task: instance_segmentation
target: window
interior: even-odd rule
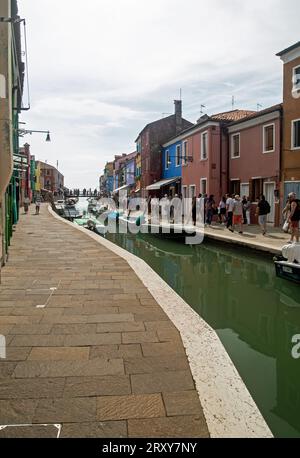
[[[240,195],[240,180],[236,179],[237,180],[231,180],[230,187],[230,194]]]
[[[206,160],[208,156],[208,132],[203,132],[201,135],[201,160]]]
[[[292,92],[295,93],[300,94],[300,66],[293,68],[293,88]]]
[[[185,141],[183,143],[183,152],[182,165],[187,165],[188,149],[188,143],[189,142]]]
[[[233,134],[231,138],[231,157],[232,159],[239,158],[240,156],[240,134]]]
[[[273,152],[275,148],[275,124],[269,124],[271,125],[264,126],[263,129],[263,151],[264,153]]]
[[[298,120],[292,121],[292,149],[300,149],[300,119]]]
[[[165,155],[165,169],[168,170],[170,165],[170,157],[169,150],[166,150]]]
[[[202,195],[207,194],[207,178],[201,178],[200,183],[200,192]]]
[[[181,147],[182,146],[178,145],[176,147],[176,167],[180,166],[181,154]]]
[[[241,183],[240,188],[241,197],[245,196],[248,197],[249,195],[249,183]]]

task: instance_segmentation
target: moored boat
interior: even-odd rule
[[[300,243],[294,243],[289,245],[284,246],[282,250],[282,256],[277,256],[274,258],[276,273],[277,277],[294,282],[300,284]]]

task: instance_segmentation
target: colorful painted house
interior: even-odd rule
[[[162,145],[193,124],[186,120],[182,116],[182,104],[181,100],[175,100],[175,112],[174,114],[148,124],[143,129],[136,140],[136,151],[141,154],[142,168],[141,182],[142,190],[142,196],[145,197],[152,190],[150,186],[156,184],[162,180]]]
[[[220,199],[224,193],[228,192],[228,141],[227,126],[234,121],[246,118],[254,113],[253,111],[239,110],[233,110],[228,112],[220,113],[211,116],[205,115],[200,118],[195,125],[183,132],[178,139],[182,141],[183,158],[187,157],[182,166],[182,194],[184,198],[189,197],[191,198],[201,193],[202,194],[214,195],[216,201]]]
[[[228,127],[229,141],[229,192],[245,196],[249,196],[253,204],[253,208],[252,223],[257,223],[255,212],[257,201],[260,195],[264,194],[271,207],[271,212],[268,216],[268,222],[278,226],[280,223],[280,204],[279,200],[280,190],[280,169],[282,105],[280,104],[258,112],[253,115],[242,120],[233,123]]]
[[[287,197],[290,192],[295,192],[300,198],[300,41],[277,54],[283,62],[283,128],[282,151],[282,176],[281,197],[283,201],[283,206],[286,201]]]
[[[163,195],[167,194],[173,197],[175,194],[180,195],[181,191],[182,166],[184,159],[183,157],[182,142],[181,140],[176,138],[163,145],[162,152],[162,177],[164,184],[161,188],[161,194]]]

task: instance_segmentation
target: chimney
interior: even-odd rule
[[[176,134],[180,133],[181,132],[183,128],[182,117],[182,101],[180,100],[174,100],[175,108],[175,124]]]

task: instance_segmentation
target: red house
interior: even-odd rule
[[[280,104],[256,113],[249,117],[240,121],[232,123],[228,128],[229,140],[229,192],[249,196],[255,206],[258,198],[261,194],[265,195],[271,207],[271,212],[268,217],[269,222],[279,226],[280,218],[280,207],[279,203],[280,187],[280,166],[282,105]],[[252,222],[256,223],[254,216]]]
[[[197,124],[181,134],[183,156],[190,159],[183,164],[182,171],[182,191],[183,197],[192,197],[200,194],[213,194],[217,202],[228,189],[228,142],[227,127],[230,122],[246,118],[253,114],[253,111],[237,110],[216,114],[211,116],[205,115],[198,120]]]

